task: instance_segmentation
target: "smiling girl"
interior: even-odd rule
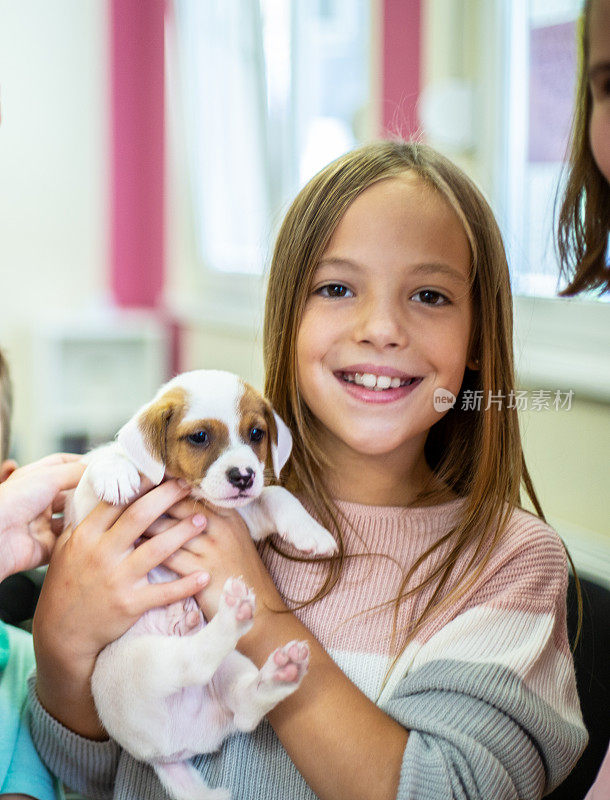
[[[357,149],[325,168],[298,194],[280,231],[269,279],[264,342],[267,396],[294,432],[294,452],[283,481],[336,536],[340,552],[335,559],[312,561],[277,545],[258,551],[236,514],[208,515],[207,528],[165,562],[182,575],[204,570],[212,579],[197,597],[208,619],[216,612],[220,589],[228,576],[241,574],[257,595],[257,612],[252,630],[240,640],[239,648],[259,665],[280,643],[306,639],[311,650],[310,669],[298,691],[275,709],[253,734],[232,736],[217,753],[193,760],[211,786],[228,786],[239,800],[325,800],[482,798],[536,800],[565,778],[586,744],[566,631],[566,555],[559,537],[542,519],[521,509],[521,484],[538,507],[524,461],[514,403],[511,296],[506,258],[494,216],[479,191],[454,164],[420,144],[382,142]],[[38,698],[32,682],[33,735],[42,753],[66,782],[88,796],[164,798],[155,776],[100,732],[85,686],[101,642],[82,622],[96,614],[82,591],[71,593],[79,546],[96,565],[96,549],[74,533],[65,548],[57,548],[37,614]],[[192,500],[179,502],[170,513],[184,521],[194,513]],[[56,703],[77,673],[70,712]],[[116,607],[110,579],[103,609]],[[457,400],[437,410],[439,393]],[[142,510],[156,490],[136,501]],[[118,610],[113,632],[123,625]]]

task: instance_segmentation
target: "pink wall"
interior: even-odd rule
[[[382,96],[381,101],[382,123],[382,135],[399,135],[406,138],[417,135],[419,127],[416,108],[421,86],[420,75],[421,47],[421,0],[383,0],[382,48]]]
[[[165,0],[110,0],[111,86],[111,237],[111,284],[115,302],[122,307],[157,307],[162,301],[165,244],[164,227],[164,19]]]

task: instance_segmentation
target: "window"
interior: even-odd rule
[[[608,299],[595,295],[567,300],[557,298],[559,268],[554,246],[554,205],[561,179],[572,118],[578,57],[577,26],[583,0],[513,0],[510,4],[497,0],[501,10],[499,50],[506,54],[504,78],[496,86],[502,105],[500,116],[502,123],[495,132],[498,164],[495,199],[508,252],[515,303],[515,346],[517,373],[523,386],[572,389],[578,397],[607,402],[610,398]]]
[[[577,20],[582,8],[582,0],[516,0],[506,5],[505,48],[510,57],[507,75],[505,145],[505,236],[510,255],[514,294],[554,298],[558,288],[558,265],[553,243],[555,200],[561,181],[571,125],[576,85],[577,61]]]
[[[206,269],[218,273],[262,273],[277,225],[288,200],[316,171],[364,137],[368,118],[369,75],[369,1],[346,0],[174,0],[177,70],[186,132],[195,220],[201,258]]]

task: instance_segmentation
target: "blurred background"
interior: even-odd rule
[[[516,349],[519,384],[530,400],[521,413],[528,462],[547,517],[567,542],[579,568],[610,583],[608,456],[610,448],[610,304],[595,298],[557,300],[557,264],[552,245],[552,213],[568,136],[577,64],[576,29],[580,0],[19,0],[0,0],[0,344],[10,361],[15,388],[13,455],[23,463],[60,448],[78,451],[109,438],[167,377],[181,370],[209,367],[233,370],[262,387],[261,328],[265,273],[273,238],[290,198],[322,165],[361,141],[395,134],[426,140],[459,163],[481,185],[500,221],[509,251],[516,310]]]

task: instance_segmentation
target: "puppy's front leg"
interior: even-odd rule
[[[136,466],[118,442],[112,442],[90,452],[85,458],[87,466],[82,479],[89,482],[95,494],[99,499],[115,505],[123,505],[134,499],[140,490],[141,478]]]
[[[258,500],[238,510],[249,527],[254,540],[260,540],[273,533],[277,533],[303,552],[318,555],[329,555],[336,551],[337,546],[331,534],[311,517],[296,497],[282,487],[271,486],[264,488]]]

